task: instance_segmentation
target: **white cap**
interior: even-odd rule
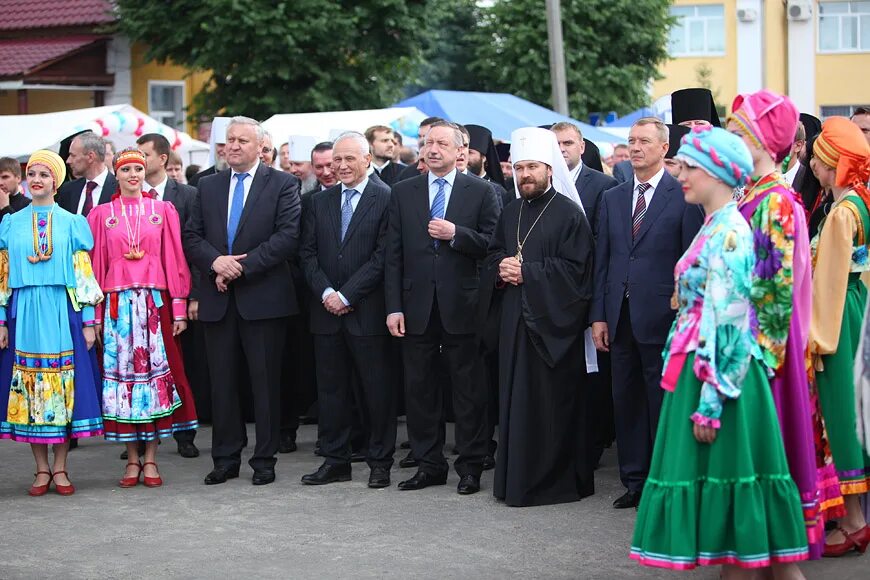
[[[582,205],[575,185],[561,152],[556,136],[552,131],[536,127],[527,127],[514,130],[511,135],[511,163],[515,164],[522,161],[537,161],[548,165],[552,170],[552,187],[576,203],[585,215],[585,210]],[[517,198],[520,197],[518,180],[514,178],[515,193]]]
[[[208,165],[211,166],[215,165],[216,159],[216,144],[226,144],[226,132],[231,119],[230,117],[215,117],[212,121],[209,140],[210,151],[209,152]]]
[[[312,136],[291,135],[288,140],[288,148],[289,160],[297,162],[305,162],[310,161],[312,151],[317,143],[317,138]]]

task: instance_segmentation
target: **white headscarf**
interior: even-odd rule
[[[552,131],[536,127],[528,127],[515,130],[511,135],[511,162],[515,163],[523,161],[536,161],[547,164],[552,170],[552,185],[554,189],[576,203],[585,215],[585,212],[574,182],[560,149],[557,138]],[[515,194],[518,199],[520,196],[518,179],[514,179]]]
[[[528,127],[515,130],[511,135],[511,162],[515,163],[523,161],[536,161],[547,164],[552,170],[552,185],[555,190],[564,195],[576,204],[585,215],[585,211],[567,165],[563,157],[555,134],[548,130],[535,127]],[[584,350],[587,373],[598,372],[597,354],[592,337],[591,329],[587,328],[584,334]],[[514,178],[515,196],[519,198],[518,180]]]

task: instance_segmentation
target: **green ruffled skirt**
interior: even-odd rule
[[[798,489],[790,476],[770,387],[761,363],[753,359],[738,399],[725,401],[716,440],[710,445],[696,442],[690,417],[697,408],[701,385],[693,371],[694,353],[689,353],[674,392],[665,393],[650,470],[639,508],[630,557],[647,566],[686,570],[702,565],[736,565],[748,569],[808,559],[807,537]]]

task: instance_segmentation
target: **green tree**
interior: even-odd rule
[[[192,70],[211,72],[211,79],[205,89],[194,97],[195,114],[209,116],[219,112],[265,118],[275,113],[359,109],[387,106],[402,97],[402,89],[414,75],[421,60],[419,11],[425,7],[426,0],[177,0],[158,2],[135,0],[116,0],[119,28],[126,36],[149,46],[145,58],[159,62],[171,61]]]
[[[669,14],[670,0],[562,0],[561,7],[567,71],[567,84],[570,113],[576,118],[585,118],[590,112],[615,110],[622,115],[648,103],[647,83],[658,77],[657,68],[668,57],[667,42],[672,19]],[[551,88],[544,0],[495,0],[491,8],[485,13],[476,33],[478,40],[471,66],[481,83],[483,90],[512,93],[547,107],[551,106]]]

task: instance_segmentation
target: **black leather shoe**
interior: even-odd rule
[[[295,438],[295,434],[283,434],[280,436],[279,443],[278,452],[284,454],[293,452],[297,451],[297,444]]]
[[[350,464],[331,464],[323,463],[316,472],[305,475],[300,479],[302,483],[308,485],[321,485],[339,482],[351,481],[351,468]]]
[[[69,450],[73,450],[78,448],[79,444],[78,439],[76,438],[71,438],[69,441]]]
[[[483,470],[489,470],[494,469],[496,464],[495,459],[492,455],[486,455],[483,461]]]
[[[461,476],[459,483],[457,487],[457,492],[462,495],[468,495],[476,493],[480,490],[480,482],[478,477],[469,474]]]
[[[447,475],[437,476],[419,470],[413,477],[405,481],[400,482],[398,485],[398,490],[419,490],[430,486],[439,485],[446,485]]]
[[[390,470],[385,467],[372,467],[368,483],[368,488],[382,488],[389,487],[391,482],[390,477]]]
[[[255,469],[252,478],[252,485],[264,485],[269,484],[275,481],[275,472],[273,468],[264,468],[260,469]]]
[[[181,441],[177,443],[177,447],[179,455],[185,458],[194,458],[199,457],[200,453],[198,449],[192,441]]]
[[[407,468],[418,467],[419,463],[417,459],[413,457],[412,452],[409,452],[407,456],[399,461],[399,466],[402,468]]]
[[[216,467],[206,476],[204,481],[206,485],[210,485],[223,484],[229,479],[237,478],[239,475],[238,467],[234,468],[224,467]]]
[[[410,449],[411,447],[410,441],[405,441],[400,444],[400,448],[403,449]]]
[[[366,458],[365,453],[364,453],[360,451],[353,451],[350,459],[351,463],[355,463],[364,462]]]
[[[120,455],[120,459],[125,460],[129,459],[128,458],[128,452],[125,448]]]
[[[635,509],[639,505],[641,497],[641,491],[628,491],[613,502],[613,507],[617,509],[625,509],[634,507]]]

